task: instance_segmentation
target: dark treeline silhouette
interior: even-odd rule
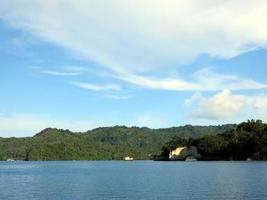
[[[168,160],[169,154],[170,151],[178,147],[185,146],[195,146],[198,150],[202,157],[201,160],[245,160],[249,159],[256,160],[267,160],[267,125],[260,120],[249,120],[247,121],[233,126],[233,128],[222,133],[211,135],[210,134],[195,138],[185,138],[177,136],[174,137],[163,146],[160,156],[156,157],[157,159]]]

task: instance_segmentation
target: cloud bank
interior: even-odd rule
[[[249,119],[254,117],[255,118],[260,118],[267,121],[267,97],[265,94],[254,96],[232,94],[232,93],[229,89],[225,89],[222,91],[217,93],[213,96],[208,98],[203,97],[198,101],[197,106],[190,116],[191,118],[200,119],[216,120],[225,119],[230,119],[234,117],[239,117],[243,120]],[[188,103],[196,97],[196,94],[195,94],[184,103]]]
[[[228,59],[249,51],[267,47],[267,20],[267,11],[267,2],[263,0],[248,1],[250,0],[225,1],[221,0],[217,1],[205,0],[201,1],[189,0],[139,0],[131,1],[112,0],[108,1],[80,0],[75,1],[55,0],[13,0],[13,1],[0,1],[0,19],[13,27],[24,30],[42,39],[63,47],[76,54],[85,58],[99,63],[115,72],[120,79],[139,86],[155,89],[180,90],[207,90],[222,89],[221,82],[216,83],[217,87],[208,87],[204,80],[188,81],[178,78],[171,78],[163,76],[156,78],[152,76],[144,76],[139,73],[153,73],[160,70],[168,71],[181,65],[190,63],[200,56],[205,55],[212,57]],[[240,80],[225,87],[232,89],[257,89],[267,86],[252,80]],[[232,82],[231,77],[226,77],[225,82]]]

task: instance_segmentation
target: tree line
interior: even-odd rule
[[[158,129],[152,129],[144,127],[128,127],[124,126],[102,127],[85,132],[74,133],[68,130],[48,128],[33,136],[34,137],[14,138],[0,138],[0,160],[14,159],[15,160],[120,160],[126,156],[130,156],[136,159],[153,159],[155,154],[160,154],[162,146],[176,136],[187,138],[195,138],[207,134],[211,135],[226,132],[224,131],[229,130],[234,126],[229,124],[230,125],[214,126],[194,126],[188,125],[177,127]]]
[[[160,155],[156,157],[157,159],[168,160],[169,152],[174,149],[178,147],[185,146],[195,146],[198,150],[202,157],[201,160],[245,160],[249,159],[256,160],[267,160],[267,125],[260,120],[249,120],[247,121],[233,126],[233,128],[225,131],[225,132],[217,134],[209,134],[195,138],[186,138],[178,136],[175,136],[162,147],[162,150]]]

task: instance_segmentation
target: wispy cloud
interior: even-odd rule
[[[50,69],[46,67],[38,67],[35,69],[39,70],[40,73],[56,76],[78,76],[85,72],[87,69],[88,68],[77,66],[65,66],[63,67]]]
[[[80,72],[66,72],[62,71],[48,70],[42,70],[41,73],[50,75],[59,76],[76,76],[80,75]]]
[[[238,80],[233,77],[219,77],[220,81],[216,81],[214,86],[203,79],[189,81],[178,78],[159,77],[145,76],[139,74],[143,72],[152,72],[163,69],[167,71],[183,64],[189,64],[201,55],[207,55],[211,57],[228,59],[253,50],[267,47],[267,21],[261,19],[267,19],[267,1],[261,1],[218,1],[212,3],[208,0],[197,2],[193,0],[169,1],[159,0],[155,1],[149,0],[126,1],[112,0],[107,2],[99,1],[90,2],[85,0],[75,1],[48,0],[44,2],[31,0],[16,0],[12,1],[1,1],[0,6],[0,18],[13,27],[25,30],[40,38],[65,48],[86,59],[94,61],[116,72],[123,71],[127,72],[126,77],[122,73],[120,78],[133,84],[152,89],[183,90],[215,90],[222,89],[225,82],[232,82],[225,87],[233,89],[253,89],[267,86],[252,80]],[[47,72],[54,75],[67,75],[67,72],[51,72]],[[174,67],[166,66],[166,63],[175,63]],[[103,19],[103,13],[109,16]],[[72,71],[69,75],[76,75]]]
[[[194,90],[198,88],[199,86],[196,84],[188,82],[183,80],[170,78],[157,78],[146,76],[130,74],[123,74],[117,78],[128,82],[132,84],[146,88],[152,89],[171,90],[178,90],[176,91],[183,90]]]
[[[103,98],[118,100],[125,100],[133,98],[131,97],[133,96],[122,95],[108,94],[103,96],[105,97]]]
[[[250,79],[240,77],[236,75],[232,74],[220,74],[213,71],[207,68],[203,68],[203,69],[197,71],[193,74],[193,78],[196,83],[200,86],[200,90],[208,90],[206,91],[213,90],[222,90],[223,88],[227,88],[231,90],[246,90],[251,89],[251,90],[267,88],[267,84],[258,82]]]
[[[70,84],[75,86],[78,87],[88,90],[97,91],[119,91],[121,90],[121,86],[117,84],[95,84],[83,82],[76,82],[72,81],[74,82],[70,82]]]
[[[202,69],[195,72],[191,78],[191,80],[186,80],[179,78],[181,77],[175,78],[158,78],[147,76],[131,74],[132,73],[121,73],[117,78],[128,82],[145,88],[166,90],[183,91],[216,91],[220,90],[224,88],[228,88],[232,90],[251,90],[267,88],[267,84],[262,83],[249,79],[241,78],[235,75],[223,74],[218,74],[213,71],[209,69]]]

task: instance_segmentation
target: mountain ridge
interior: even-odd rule
[[[67,129],[47,128],[43,130],[31,137],[9,138],[0,138],[0,159],[4,160],[10,158],[18,160],[108,160],[121,159],[125,156],[131,155],[136,159],[152,159],[152,155],[160,153],[162,146],[174,136],[178,136],[187,138],[222,133],[234,127],[234,124],[225,124],[227,125],[209,126],[198,126],[188,125],[176,127],[156,129],[152,129],[145,127],[129,127],[123,126],[101,127],[83,132],[73,132]]]

